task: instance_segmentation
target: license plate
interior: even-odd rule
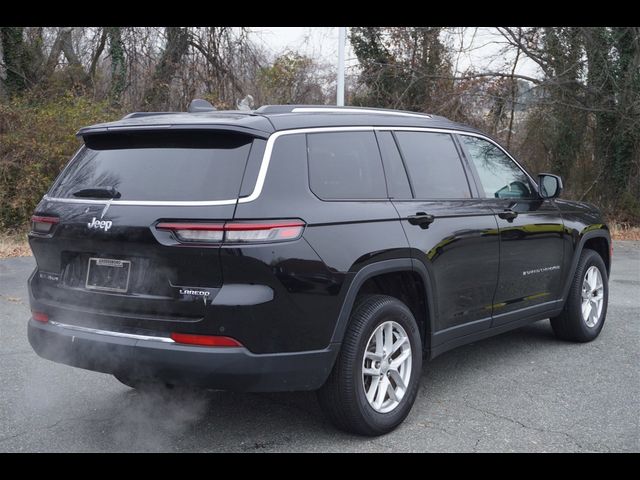
[[[99,258],[89,258],[87,273],[86,288],[88,289],[112,292],[125,292],[128,290],[131,262],[126,260]]]

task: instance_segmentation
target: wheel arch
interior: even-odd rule
[[[390,281],[398,275],[410,275],[420,281],[415,286],[415,293],[405,292],[401,295],[397,294],[398,289],[402,290],[403,285],[397,286],[395,291],[392,287],[388,290],[380,290],[369,293],[381,293],[397,297],[406,303],[418,321],[426,355],[430,342],[431,330],[435,316],[433,297],[433,283],[426,267],[414,259],[407,258],[386,260],[367,265],[357,272],[351,281],[343,300],[331,341],[333,343],[342,343],[357,296],[362,292],[368,292],[376,284],[391,285]],[[408,303],[406,296],[410,297]]]
[[[564,302],[566,302],[572,282],[574,276],[577,268],[580,257],[584,249],[587,248],[594,250],[603,258],[607,272],[608,277],[611,270],[611,238],[608,230],[604,229],[596,229],[588,232],[582,235],[574,251],[569,273],[566,278],[562,298]]]
[[[604,236],[593,236],[584,240],[583,249],[587,248],[596,251],[602,259],[605,265],[607,272],[607,276],[609,276],[611,269],[611,253],[610,255],[611,240]]]

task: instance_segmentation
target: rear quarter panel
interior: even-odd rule
[[[224,281],[250,282],[254,272],[263,272],[262,280],[270,282],[276,293],[270,312],[265,310],[259,321],[274,328],[265,327],[264,333],[273,334],[273,340],[264,340],[272,351],[287,351],[325,348],[331,340],[343,300],[355,273],[369,264],[395,258],[408,258],[410,254],[407,240],[400,224],[398,213],[389,201],[321,201],[309,189],[305,134],[282,135],[275,143],[262,193],[255,201],[238,204],[235,220],[300,218],[307,223],[302,239],[296,242],[252,247],[233,248],[223,247],[221,251]]]

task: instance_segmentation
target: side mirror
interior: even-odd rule
[[[550,199],[555,198],[559,196],[563,189],[563,185],[561,177],[556,175],[550,174],[542,173],[538,175],[538,180],[539,194],[541,198],[546,199]]]

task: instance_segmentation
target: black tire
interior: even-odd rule
[[[318,392],[319,403],[329,420],[340,429],[352,433],[369,436],[381,435],[389,432],[399,425],[406,417],[411,409],[418,391],[422,364],[422,342],[416,321],[408,307],[398,299],[383,295],[367,295],[359,298],[353,310],[340,352],[330,376]],[[399,323],[407,334],[411,348],[412,367],[406,392],[398,405],[388,413],[378,413],[367,401],[362,380],[362,367],[365,350],[370,337],[378,326],[389,319]]]
[[[603,327],[607,312],[608,298],[608,279],[605,264],[598,253],[589,249],[584,249],[580,257],[564,309],[560,315],[551,319],[551,326],[557,338],[568,341],[579,342],[588,342],[594,340],[599,334]],[[600,316],[593,327],[589,327],[583,318],[582,311],[582,287],[584,278],[587,271],[593,265],[599,270],[603,283],[603,304]]]

